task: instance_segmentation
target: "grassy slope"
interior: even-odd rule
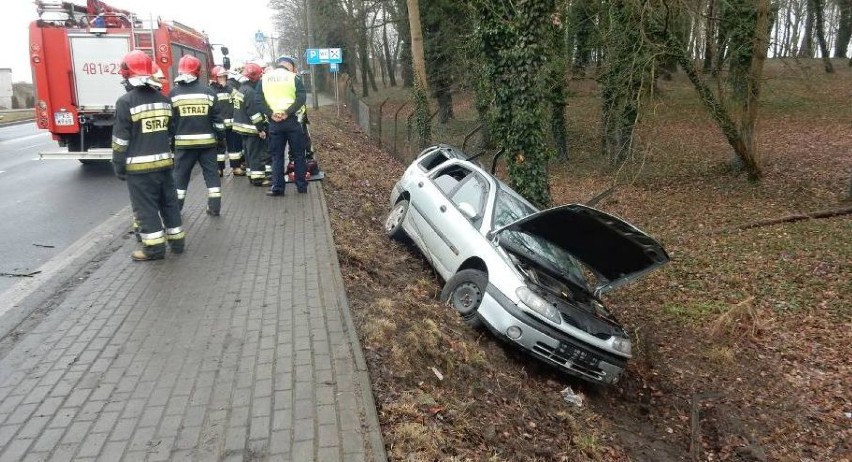
[[[732,227],[760,219],[834,207],[843,201],[852,171],[852,105],[852,70],[841,66],[833,76],[790,63],[769,62],[758,136],[767,178],[755,185],[729,169],[731,151],[683,78],[661,84],[638,129],[640,154],[615,170],[598,157],[598,94],[589,82],[576,83],[568,111],[571,161],[551,164],[551,184],[555,202],[584,201],[618,181],[619,190],[599,207],[624,217],[662,240],[674,259],[669,267],[607,299],[635,337],[636,356],[622,385],[598,390],[564,377],[493,340],[491,336],[465,328],[448,309],[435,301],[442,285],[415,250],[389,242],[380,234],[388,192],[404,166],[387,154],[362,155],[373,150],[363,133],[325,111],[318,118],[315,135],[319,142],[336,241],[356,321],[367,352],[389,453],[394,460],[630,460],[674,460],[686,458],[691,441],[690,412],[694,396],[715,396],[700,407],[702,459],[741,460],[766,454],[771,460],[837,460],[849,456],[850,366],[852,226],[849,216],[731,231]],[[568,385],[587,393],[589,407],[573,410],[560,399],[559,391]],[[460,119],[470,116],[468,100],[455,107]],[[441,381],[430,368],[435,367],[445,377]]]

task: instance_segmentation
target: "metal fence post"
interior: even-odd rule
[[[408,101],[407,101],[402,105],[395,111],[394,118],[393,146],[393,152],[395,156],[398,154],[397,149],[397,137],[398,127],[397,123],[399,114],[402,110],[404,108],[408,105]]]
[[[383,107],[389,99],[388,97],[379,105],[378,114],[378,140],[378,146],[381,150],[382,146],[382,136],[383,114]]]

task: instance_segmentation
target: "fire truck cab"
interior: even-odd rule
[[[62,149],[39,153],[42,159],[78,159],[84,163],[111,159],[111,138],[116,101],[125,91],[119,71],[122,60],[129,51],[137,49],[148,53],[162,72],[163,93],[168,94],[171,80],[177,75],[178,62],[183,55],[194,55],[202,61],[202,81],[208,81],[207,73],[214,63],[211,45],[206,34],[174,21],[145,20],[130,12],[112,7],[99,0],[88,0],[86,6],[55,0],[36,0],[39,17],[29,27],[30,59],[36,91],[36,123],[39,128],[49,130]],[[227,48],[222,47],[224,65],[228,68]]]

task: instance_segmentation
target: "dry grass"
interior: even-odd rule
[[[593,81],[573,81],[568,117],[571,161],[554,160],[549,169],[552,195],[558,203],[584,201],[617,183],[621,186],[598,207],[621,216],[661,239],[674,260],[664,269],[608,297],[607,302],[633,335],[635,356],[621,385],[594,390],[498,343],[489,333],[472,331],[436,299],[442,286],[424,259],[409,246],[388,242],[381,230],[389,191],[404,167],[384,152],[376,152],[360,130],[328,113],[318,114],[315,132],[320,142],[320,159],[328,174],[325,184],[338,251],[354,315],[365,347],[389,452],[393,460],[601,460],[678,460],[688,452],[690,430],[684,404],[697,392],[715,392],[724,398],[703,413],[702,455],[707,460],[739,460],[737,449],[754,444],[772,460],[841,460],[850,450],[848,382],[852,376],[851,349],[845,332],[852,331],[852,221],[848,216],[781,224],[721,233],[753,221],[834,207],[844,199],[852,172],[852,104],[852,68],[838,66],[836,75],[823,75],[820,66],[801,62],[769,62],[758,136],[767,174],[761,183],[751,183],[730,168],[731,151],[682,76],[662,84],[637,128],[641,150],[626,164],[613,168],[599,154],[599,97]],[[588,406],[576,411],[563,402],[558,392],[568,385],[586,394]],[[471,99],[457,95],[461,118]]]

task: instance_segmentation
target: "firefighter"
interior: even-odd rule
[[[129,91],[117,100],[112,140],[114,170],[118,178],[127,181],[133,212],[139,224],[142,249],[134,251],[130,257],[135,261],[164,259],[167,241],[173,253],[180,253],[184,251],[185,239],[173,175],[174,158],[171,150],[170,121],[172,109],[168,99],[160,91],[151,78],[153,71],[153,60],[141,50],[134,50],[126,55],[121,65],[121,75],[128,83]]]
[[[232,174],[235,176],[246,176],[246,164],[243,150],[242,135],[232,129],[233,121],[233,93],[239,89],[240,85],[239,79],[241,76],[239,72],[228,70],[226,82],[230,96],[231,105],[229,114],[230,120],[226,120],[226,139],[228,152],[228,156],[232,166],[236,164],[238,168],[232,168]]]
[[[220,179],[224,174],[224,170],[228,159],[227,152],[226,133],[230,126],[232,121],[232,113],[229,117],[228,110],[230,107],[232,112],[232,104],[230,98],[230,94],[227,88],[227,71],[221,66],[216,65],[210,71],[210,79],[209,83],[210,87],[216,94],[216,109],[222,117],[225,130],[220,137],[217,138],[217,156],[218,172]]]
[[[295,160],[295,181],[298,193],[306,193],[308,186],[306,178],[305,145],[305,136],[299,120],[304,111],[306,92],[301,79],[295,72],[295,60],[289,56],[283,56],[276,59],[277,67],[263,76],[263,80],[257,91],[258,104],[269,119],[269,152],[272,158],[273,170],[272,185],[266,195],[273,196],[284,196],[284,160],[285,148],[289,145],[290,156]]]
[[[207,189],[207,213],[212,216],[219,216],[221,208],[221,182],[217,169],[217,149],[218,139],[224,136],[224,121],[217,105],[217,94],[208,86],[199,80],[201,69],[201,61],[194,56],[184,55],[178,63],[178,77],[174,79],[177,85],[170,91],[174,122],[174,144],[176,161],[175,170],[175,178],[177,186],[177,194],[182,210],[193,167],[196,163],[200,164]]]
[[[255,88],[260,80],[264,70],[256,63],[247,63],[243,69],[241,77],[241,86],[233,94],[234,119],[233,124],[233,130],[243,136],[243,148],[248,168],[248,175],[252,185],[261,186],[265,178],[264,159],[266,151],[267,127],[266,121],[257,104]]]

